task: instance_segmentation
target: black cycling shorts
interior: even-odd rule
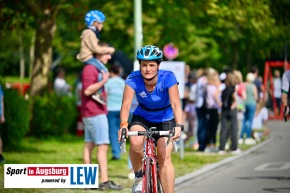
[[[137,125],[139,125],[143,127],[144,129],[149,130],[150,127],[156,127],[156,130],[159,131],[167,131],[171,129],[176,126],[176,123],[174,119],[168,121],[156,123],[145,120],[142,116],[136,115],[133,114],[133,116],[129,125],[129,130],[132,126]],[[157,140],[160,138],[156,139]]]

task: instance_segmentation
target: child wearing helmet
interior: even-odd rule
[[[81,46],[79,54],[77,55],[77,59],[85,64],[89,64],[93,65],[97,68],[99,72],[104,71],[108,74],[108,69],[99,61],[95,58],[95,55],[98,54],[110,53],[110,54],[114,53],[115,49],[112,47],[102,47],[98,45],[98,44],[100,40],[100,31],[101,31],[103,27],[103,23],[106,19],[105,15],[100,11],[98,10],[90,10],[85,16],[86,29],[83,30],[80,37],[81,37]],[[106,104],[106,102],[101,94],[103,89],[102,87],[96,94],[92,95],[92,98],[96,100],[98,102],[104,105]],[[102,80],[102,73],[99,73],[99,81]]]
[[[121,138],[121,133],[123,128],[129,129],[131,131],[144,131],[153,126],[157,128],[157,131],[165,131],[175,127],[175,135],[170,139],[175,140],[179,138],[184,126],[182,124],[182,112],[178,88],[178,82],[174,74],[170,71],[159,69],[163,56],[162,52],[157,46],[147,45],[138,50],[136,57],[140,65],[140,70],[132,72],[127,78],[123,94],[123,98],[120,116],[121,121],[120,130],[118,131],[119,141]],[[164,137],[156,138],[158,153],[158,160],[161,172],[160,175],[163,192],[170,193],[174,193],[174,181],[175,177],[173,165],[171,161],[171,152],[173,148],[172,143],[165,147],[166,139]],[[131,136],[130,139],[130,150],[129,154],[133,169],[135,173],[135,180],[132,188],[132,192],[142,192],[142,175],[143,141],[138,137]],[[139,104],[133,112],[133,115],[129,125],[127,121],[129,117],[130,109],[132,102],[135,97]]]

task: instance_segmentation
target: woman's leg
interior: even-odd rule
[[[240,136],[241,139],[244,139],[244,134],[248,133],[247,132],[247,124],[249,117],[249,110],[248,105],[245,105],[244,120],[243,118],[242,128]]]
[[[216,143],[216,134],[218,126],[219,119],[218,117],[218,113],[217,109],[208,109],[209,117],[209,125],[208,129],[209,133],[209,138],[207,140],[207,144],[215,145]]]
[[[120,115],[119,117],[120,112],[118,111],[109,111],[108,115],[109,125],[109,132],[110,144],[112,149],[113,159],[120,159],[121,155],[120,146],[118,142],[118,133],[120,122]]]
[[[173,143],[168,143],[170,144],[166,147],[165,148],[165,144],[168,139],[164,137],[162,138],[160,138],[157,142],[158,157],[158,161],[160,168],[160,178],[162,186],[163,192],[169,193],[173,193],[174,192],[175,176],[175,171],[171,160],[172,144]]]
[[[237,137],[238,129],[237,112],[237,110],[235,109],[233,110],[231,110],[230,113],[231,130],[231,141],[232,139],[231,144],[232,142],[231,146],[231,150],[233,151],[237,150],[238,146],[238,141]]]
[[[221,118],[221,122],[220,137],[220,143],[219,150],[223,151],[225,150],[225,146],[227,139],[228,128],[227,125],[228,127],[227,120],[227,113],[225,110],[223,113],[222,111]]]
[[[247,113],[249,114],[248,117],[248,123],[247,127],[248,125],[247,132],[247,138],[251,138],[252,136],[252,124],[256,109],[256,105],[248,105],[249,112]]]
[[[197,110],[198,125],[197,128],[197,134],[199,145],[198,151],[204,151],[204,150],[206,146],[206,136],[207,130],[206,109],[200,108],[195,109]]]

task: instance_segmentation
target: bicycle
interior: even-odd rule
[[[142,193],[163,193],[160,181],[159,170],[159,166],[156,155],[156,142],[154,137],[164,136],[168,137],[168,139],[165,145],[166,146],[168,145],[171,137],[174,136],[174,132],[175,132],[174,128],[168,131],[156,131],[156,127],[152,127],[147,131],[130,131],[128,132],[128,136],[146,136],[145,138],[144,145],[145,145],[143,150],[144,156],[142,160],[142,174],[143,172],[142,181]],[[122,152],[126,152],[126,143],[125,145],[126,137],[126,129],[124,128],[122,129],[121,140],[121,147]],[[175,143],[173,140],[173,147],[176,152],[177,148]]]

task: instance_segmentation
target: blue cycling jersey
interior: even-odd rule
[[[153,92],[148,92],[145,85],[143,78],[140,71],[134,71],[128,76],[126,80],[126,84],[132,88],[135,92],[137,100],[138,100],[139,104],[133,113],[133,114],[141,116],[148,121],[156,123],[168,121],[173,119],[174,117],[173,111],[170,105],[170,100],[168,90],[170,88],[176,84],[179,84],[174,74],[170,71],[162,70],[158,70],[158,79],[157,83]]]

